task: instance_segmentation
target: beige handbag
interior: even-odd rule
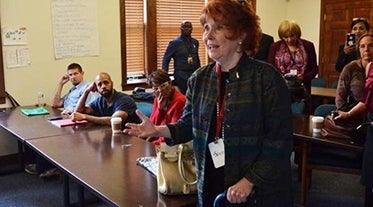
[[[195,165],[194,162],[193,141],[191,141],[186,143],[173,146],[169,146],[165,143],[161,143],[161,145],[157,146],[156,150],[158,162],[158,169],[157,176],[158,192],[165,195],[173,195],[192,194],[197,192],[196,184],[197,182]]]

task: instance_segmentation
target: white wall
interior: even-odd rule
[[[28,47],[30,52],[31,62],[31,66],[8,69],[5,63],[5,89],[22,105],[28,105],[37,103],[37,95],[40,90],[44,93],[46,102],[50,103],[59,77],[66,72],[66,66],[73,62],[77,62],[81,64],[85,72],[85,79],[91,81],[101,71],[106,71],[110,73],[114,81],[115,88],[120,90],[120,76],[121,58],[120,51],[119,4],[118,0],[97,0],[99,43],[100,55],[96,57],[85,57],[62,59],[56,60],[54,57],[54,51],[52,33],[51,10],[51,0],[39,0],[35,1],[25,0],[0,0],[1,12],[1,21],[2,27],[11,26],[25,26],[28,30]],[[11,46],[5,46],[2,50],[5,50]],[[68,86],[64,88],[67,90]]]
[[[101,71],[106,71],[110,73],[113,79],[115,88],[121,90],[120,84],[121,80],[120,29],[119,4],[119,0],[97,0],[98,16],[98,24],[100,55],[96,57],[90,57],[72,58],[57,60],[54,57],[54,52],[52,34],[51,11],[51,0],[0,0],[0,7],[1,23],[2,27],[11,26],[25,26],[28,30],[28,47],[30,52],[31,60],[31,65],[26,67],[8,69],[5,62],[4,67],[5,89],[22,105],[31,105],[37,103],[37,95],[40,90],[45,94],[45,100],[48,104],[52,98],[58,78],[65,72],[66,66],[72,62],[76,62],[80,63],[85,71],[85,80],[92,81],[97,73]],[[284,19],[292,19],[298,22],[302,29],[303,37],[314,42],[317,52],[319,41],[320,0],[257,0],[257,13],[261,18],[262,30],[277,39],[277,29],[280,22]],[[16,141],[6,136],[6,133],[0,133],[0,156],[12,152],[16,152]],[[65,91],[70,87],[66,86]],[[4,51],[8,47],[3,47]]]
[[[30,53],[31,61],[31,65],[26,67],[14,68],[8,69],[4,60],[4,74],[6,91],[10,93],[21,105],[31,105],[37,103],[37,95],[39,91],[43,92],[45,96],[44,101],[50,103],[55,90],[58,78],[66,72],[67,65],[73,62],[77,62],[81,64],[85,73],[85,79],[89,81],[93,81],[95,75],[102,71],[109,72],[114,82],[114,86],[117,90],[121,90],[120,84],[121,78],[120,29],[119,4],[119,0],[97,0],[98,16],[98,26],[100,55],[96,57],[85,57],[62,59],[56,60],[54,57],[54,52],[52,34],[51,9],[51,0],[0,0],[0,7],[1,23],[2,27],[13,26],[25,26],[28,30],[28,46]],[[0,132],[0,156],[12,152],[16,152],[16,142],[14,138],[8,138],[6,133]],[[65,85],[64,93],[70,88],[70,85]],[[5,46],[3,50],[11,47]],[[0,105],[0,107],[4,107],[8,105]]]

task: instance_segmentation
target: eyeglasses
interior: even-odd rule
[[[157,91],[162,89],[168,85],[168,81],[166,82],[165,82],[158,86],[153,86],[152,89],[153,91]]]
[[[360,17],[358,18],[353,18],[352,21],[358,21],[359,20],[366,21],[366,18]]]

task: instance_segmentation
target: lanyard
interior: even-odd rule
[[[215,140],[219,139],[219,137],[225,138],[224,137],[223,121],[224,117],[224,95],[225,89],[224,91],[222,76],[221,66],[218,64],[216,64],[215,68],[218,78],[218,91],[217,110],[216,129],[216,133]]]

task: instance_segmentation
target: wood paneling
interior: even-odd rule
[[[332,82],[338,80],[339,74],[335,69],[335,64],[337,57],[339,45],[344,43],[346,33],[350,32],[350,25],[354,17],[366,17],[372,28],[373,12],[372,8],[373,2],[370,0],[361,0],[357,1],[343,0],[321,0],[321,14],[320,25],[319,68],[320,68],[319,75],[328,81],[328,86],[331,86]]]

